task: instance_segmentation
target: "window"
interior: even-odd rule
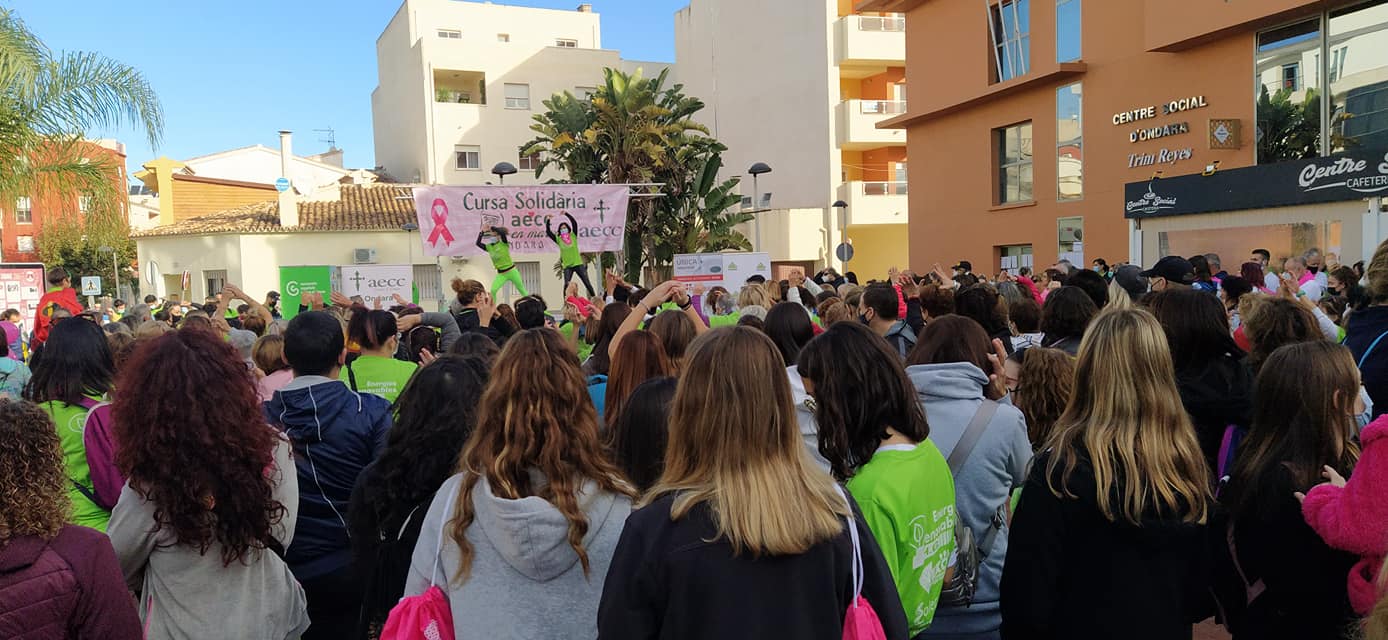
[[[1002,0],[998,5],[992,8],[991,33],[993,39],[996,68],[996,82],[1002,82],[1027,73],[1029,69],[1029,24],[1029,0]]]
[[[497,33],[497,41],[503,43],[510,43],[510,35],[505,33]]]
[[[1069,62],[1081,59],[1082,45],[1082,35],[1081,0],[1057,0],[1056,9],[1057,30],[1056,35],[1056,46],[1057,62]]]
[[[1330,12],[1327,32],[1328,88],[1324,93],[1329,102],[1325,112],[1329,114],[1328,152],[1335,153],[1351,148],[1368,149],[1388,149],[1388,56],[1384,55],[1384,39],[1388,37],[1388,2],[1380,1]]]
[[[445,39],[461,39],[462,36],[461,31],[448,29],[437,29],[437,37]]]
[[[999,190],[997,200],[998,205],[1033,201],[1033,172],[1032,123],[1029,121],[994,130],[997,151]]]
[[[1082,90],[1080,82],[1057,88],[1057,200],[1062,201],[1078,200],[1083,198]]]
[[[31,199],[27,196],[17,197],[15,212],[15,219],[17,224],[31,224],[33,220],[32,215],[32,204]]]
[[[537,292],[541,291],[542,273],[539,262],[522,262],[518,261],[514,264],[528,291]],[[503,294],[507,291],[514,291],[514,285],[504,285],[502,292]],[[513,300],[518,299],[513,297]]]
[[[228,278],[226,270],[208,270],[203,272],[207,288],[205,295],[209,297],[218,295],[225,288]]]
[[[578,41],[573,39],[557,39],[555,46],[565,48],[577,48],[578,44]]]
[[[504,87],[505,106],[509,109],[530,109],[530,90],[528,84],[514,84],[506,83]]]
[[[86,194],[79,196],[78,203],[79,211],[84,213],[90,211],[92,200],[92,196]]]
[[[472,145],[457,145],[455,148],[455,168],[458,170],[476,170],[480,169],[480,147]]]
[[[578,99],[589,100],[597,93],[597,87],[592,87],[580,86],[575,88],[574,94]]]
[[[520,170],[534,170],[539,166],[540,162],[539,152],[528,155],[523,155],[519,156],[518,165],[517,165]]]
[[[1057,218],[1058,242],[1058,256],[1060,260],[1068,260],[1079,269],[1087,268],[1084,255],[1083,240],[1084,233],[1083,228],[1085,220],[1081,217]]]
[[[1255,71],[1259,85],[1257,103],[1257,161],[1261,163],[1316,157],[1320,155],[1322,133],[1321,128],[1320,82],[1318,57],[1323,41],[1319,17],[1257,34]]]
[[[17,250],[22,253],[33,253],[35,250],[34,236],[17,236]]]

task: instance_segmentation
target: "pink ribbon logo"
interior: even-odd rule
[[[429,243],[436,246],[441,237],[446,245],[450,245],[454,241],[454,237],[447,227],[447,221],[448,211],[446,203],[441,199],[435,199],[431,208],[431,216],[434,226],[428,239]]]

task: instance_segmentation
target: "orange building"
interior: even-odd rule
[[[36,193],[17,197],[15,202],[0,202],[0,261],[9,263],[38,262],[37,243],[46,222],[64,216],[86,212],[90,200],[84,197],[65,198],[49,193]],[[112,140],[97,140],[83,143],[87,150],[82,154],[103,159],[116,169],[111,176],[117,192],[123,194],[126,190],[125,155],[123,143]],[[125,198],[120,203],[124,217]]]
[[[1081,267],[1096,259],[1150,263],[1165,254],[1220,253],[1231,271],[1256,247],[1288,256],[1314,246],[1352,261],[1381,236],[1380,217],[1364,215],[1388,189],[1388,113],[1388,3],[1384,0],[865,0],[858,9],[906,12],[908,113],[878,125],[908,130],[910,262],[917,268],[966,258],[981,272],[1034,264],[1043,268],[1064,257]],[[1342,153],[1364,171],[1334,197],[1310,196],[1310,185],[1262,191],[1261,182],[1335,165]],[[1161,180],[1182,176],[1180,206],[1153,206],[1144,199],[1164,197]],[[1229,188],[1252,191],[1252,198],[1228,198]]]

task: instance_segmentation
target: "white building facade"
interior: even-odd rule
[[[698,118],[730,149],[723,154],[725,178],[741,175],[744,203],[760,209],[770,192],[769,210],[761,214],[761,246],[780,267],[817,268],[827,266],[877,273],[896,262],[905,267],[907,207],[905,136],[903,131],[877,130],[876,123],[905,112],[905,19],[896,14],[857,14],[850,0],[695,0],[675,14],[677,81],[709,106]],[[856,256],[847,266],[833,256],[833,249],[846,238],[854,244]],[[753,181],[747,170],[758,161],[773,169]],[[847,207],[831,206],[841,200]]]

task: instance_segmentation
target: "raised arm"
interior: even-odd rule
[[[621,339],[627,334],[638,329],[647,315],[670,299],[674,286],[681,286],[680,283],[671,281],[657,286],[648,293],[636,306],[634,312],[628,315],[611,340],[608,351],[610,357],[615,355]]]
[[[683,283],[676,282],[666,283],[672,285],[671,296],[678,306],[692,321],[695,327],[696,335],[702,334],[708,330],[707,324],[699,313],[685,289]]]
[[[559,243],[559,240],[552,229],[552,216],[546,216],[545,221],[545,231],[550,240],[557,244]]]
[[[476,241],[476,245],[481,251],[486,251],[486,245],[482,242],[485,231],[479,231]]]
[[[247,303],[250,307],[252,312],[261,317],[265,322],[267,326],[273,321],[272,315],[268,308],[263,304],[247,294],[236,285],[227,285],[227,289],[231,291],[236,299],[239,299]]]

